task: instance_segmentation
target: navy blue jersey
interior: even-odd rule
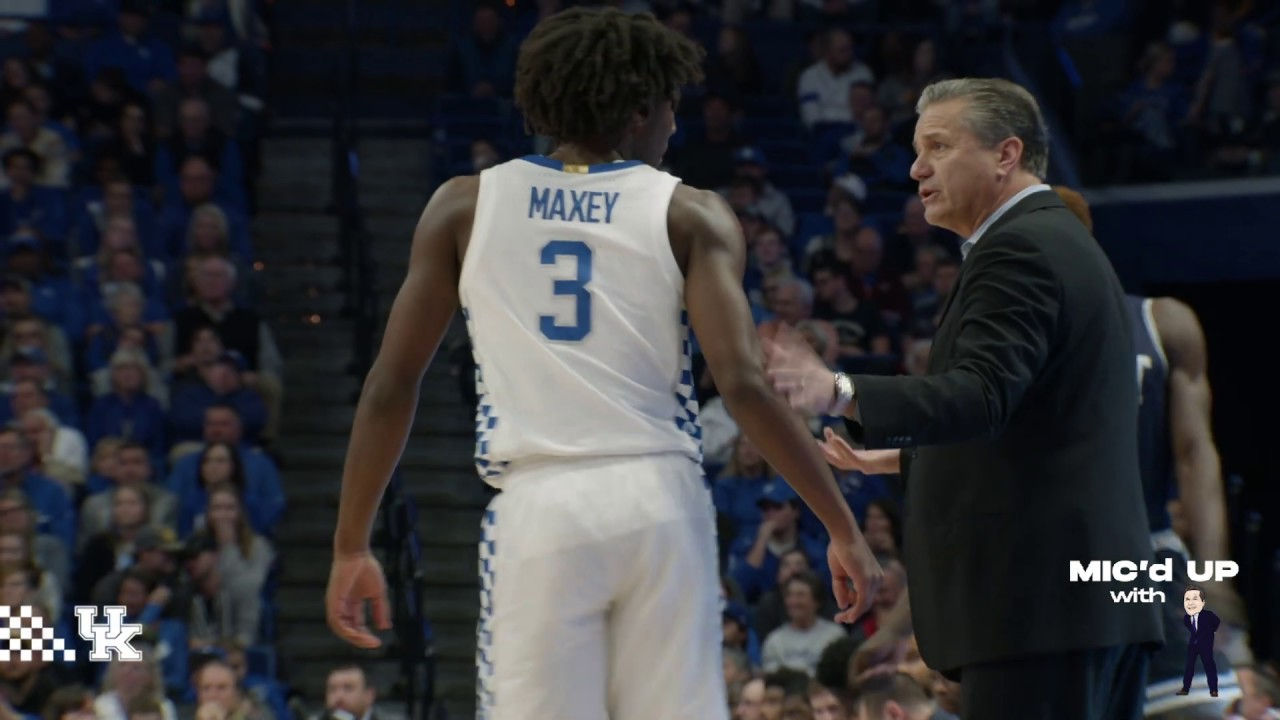
[[[1153,299],[1128,295],[1127,302],[1131,315],[1135,344],[1140,407],[1138,427],[1141,477],[1151,533],[1169,529],[1171,522],[1167,509],[1167,501],[1176,495],[1176,487],[1169,412],[1169,368],[1152,313]]]

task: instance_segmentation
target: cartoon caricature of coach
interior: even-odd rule
[[[1187,656],[1182,688],[1177,695],[1188,695],[1195,669],[1197,656],[1201,659],[1212,697],[1218,697],[1218,678],[1216,666],[1213,656],[1215,634],[1220,624],[1218,616],[1205,608],[1204,591],[1199,585],[1188,585],[1184,592],[1184,608],[1187,614],[1183,621],[1189,633]]]

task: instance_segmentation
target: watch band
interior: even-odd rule
[[[834,416],[842,416],[852,403],[855,395],[854,386],[849,376],[844,373],[836,373],[834,379],[834,387],[833,400],[828,414]]]

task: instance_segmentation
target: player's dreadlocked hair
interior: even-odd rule
[[[651,14],[627,14],[612,8],[603,10],[580,8],[565,10],[539,23],[520,47],[514,92],[516,105],[524,112],[529,130],[562,141],[576,141],[604,137],[621,131],[632,114],[660,97],[675,100],[681,87],[703,80],[701,64],[705,52],[699,45],[662,25]]]

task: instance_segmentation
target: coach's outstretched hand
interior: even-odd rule
[[[901,451],[897,449],[881,450],[856,450],[829,427],[824,430],[825,439],[817,442],[824,457],[832,466],[842,470],[853,470],[872,475],[895,474],[900,472]]]
[[[833,590],[840,612],[834,617],[837,622],[852,624],[870,609],[883,578],[883,572],[866,542],[859,533],[854,541],[842,542],[833,540],[828,549],[828,561],[833,580]]]
[[[392,626],[385,576],[379,562],[368,551],[357,555],[338,556],[334,559],[325,601],[327,622],[338,637],[359,648],[370,649],[380,647],[381,641],[369,629],[366,623],[365,605],[368,601],[375,628],[382,631],[389,630]]]

